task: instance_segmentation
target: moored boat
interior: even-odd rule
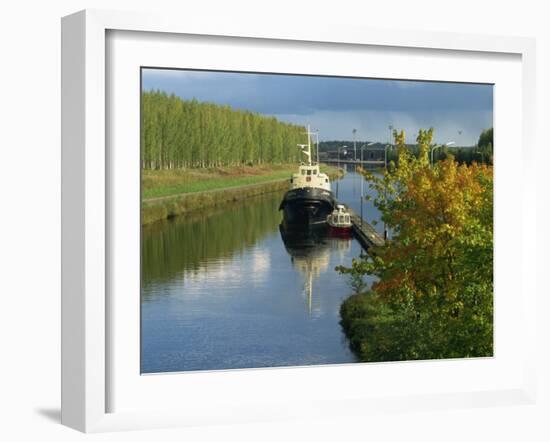
[[[286,192],[278,210],[283,210],[283,218],[285,223],[295,225],[301,225],[324,224],[328,215],[333,211],[336,203],[334,196],[331,190],[330,180],[328,176],[320,171],[318,160],[314,162],[312,161],[311,142],[311,133],[308,127],[308,144],[299,144],[298,146],[302,149],[302,153],[306,156],[307,160],[301,163],[297,173],[293,174],[290,180],[290,189]]]
[[[331,214],[327,215],[327,222],[330,235],[336,236],[347,237],[351,236],[352,232],[352,224],[351,217],[349,213],[346,209],[344,205],[338,204]]]

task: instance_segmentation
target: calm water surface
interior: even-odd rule
[[[333,239],[321,234],[297,235],[280,228],[281,214],[277,209],[284,193],[274,193],[224,207],[147,226],[142,230],[141,357],[141,373],[345,363],[355,362],[339,324],[339,306],[351,292],[348,278],[333,270],[338,265],[351,265],[352,258],[360,256],[361,248],[355,239]],[[339,200],[347,203],[359,213],[361,178],[351,170],[338,184]],[[378,214],[368,201],[363,208],[367,220],[377,219]],[[336,182],[331,185],[336,192]]]

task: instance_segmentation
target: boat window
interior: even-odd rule
[[[349,222],[349,215],[346,215],[345,217],[345,221],[348,222]]]
[[[328,183],[328,179],[329,178],[325,179],[325,182]]]
[[[317,174],[317,170],[315,168],[313,171],[314,176],[315,175]]]
[[[291,183],[293,183],[293,179],[291,177],[290,182]]]
[[[342,224],[343,220],[343,216],[340,215],[339,218],[339,222],[341,222]]]
[[[308,176],[311,175],[311,170],[309,169],[308,168],[307,173]]]
[[[305,175],[306,173],[305,169],[302,169],[301,172],[302,175]]]

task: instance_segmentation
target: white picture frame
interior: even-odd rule
[[[298,28],[278,24],[272,28],[258,27],[253,23],[235,28],[229,23],[201,21],[191,17],[185,19],[108,11],[86,10],[63,18],[62,25],[62,360],[62,424],[86,432],[254,421],[303,417],[360,414],[382,409],[388,411],[532,403],[536,394],[534,344],[536,291],[534,285],[534,267],[527,265],[527,256],[535,254],[533,242],[523,241],[528,233],[527,223],[535,219],[535,195],[526,191],[535,187],[533,171],[535,87],[535,45],[533,39],[408,31],[398,33],[367,28],[332,27],[328,29]],[[307,402],[307,407],[291,398],[284,402],[254,404],[254,383],[246,399],[229,396],[232,390],[224,390],[227,397],[219,398],[219,409],[197,407],[166,410],[153,407],[149,410],[111,411],[108,398],[113,386],[109,375],[114,358],[108,337],[113,319],[109,299],[109,245],[113,238],[107,222],[112,205],[109,182],[106,122],[109,117],[108,100],[109,85],[106,70],[108,59],[107,32],[153,32],[157,35],[191,35],[262,40],[317,44],[339,44],[341,48],[367,46],[380,48],[423,49],[444,52],[466,52],[481,57],[485,54],[507,54],[521,58],[521,166],[524,182],[519,194],[521,201],[521,228],[517,238],[521,255],[521,314],[514,325],[522,327],[526,339],[520,360],[521,380],[502,384],[501,388],[463,388],[461,392],[448,392],[443,385],[423,394],[388,394],[375,397],[361,394],[351,396],[335,393],[325,398],[317,397]],[[269,370],[251,371],[245,370],[238,373],[205,373],[193,380],[207,383],[214,378],[221,384],[255,376],[256,387],[270,381]],[[285,379],[304,377],[303,369],[283,369]],[[409,375],[428,369],[420,363],[406,364]],[[324,367],[323,376],[337,376],[343,367]],[[354,366],[355,376],[362,368],[360,364]],[[457,362],[456,371],[465,367]],[[223,412],[229,403],[231,412]]]

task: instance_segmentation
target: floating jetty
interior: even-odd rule
[[[352,209],[348,207],[347,209],[350,214],[351,219],[353,226],[353,231],[356,237],[364,249],[367,249],[372,246],[383,246],[385,242],[384,238],[375,230],[373,226],[356,214]]]

